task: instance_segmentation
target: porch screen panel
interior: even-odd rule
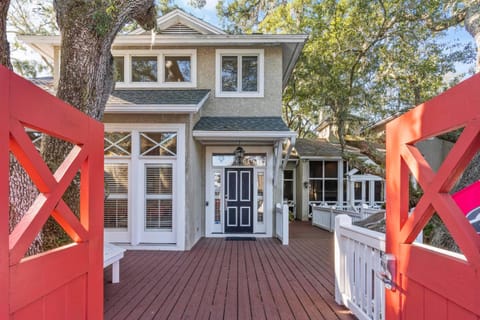
[[[104,169],[104,179],[107,195],[104,204],[104,227],[114,229],[128,229],[128,164],[105,164]]]
[[[145,231],[152,230],[172,231],[173,213],[173,169],[171,164],[156,164],[154,165],[146,165],[145,170]]]

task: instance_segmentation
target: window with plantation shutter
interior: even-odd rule
[[[173,175],[172,164],[147,164],[145,167],[145,231],[172,231],[172,216],[173,208],[172,204],[173,196]]]
[[[128,164],[105,164],[104,169],[104,177],[106,192],[106,198],[104,206],[104,228],[121,229],[128,229]]]

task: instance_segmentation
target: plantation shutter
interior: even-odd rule
[[[160,164],[150,165],[151,164],[145,166],[145,227],[146,231],[153,230],[172,231],[173,203],[173,175],[172,164]]]
[[[104,169],[104,178],[106,190],[106,198],[104,206],[104,228],[123,229],[128,229],[128,164],[105,164]]]

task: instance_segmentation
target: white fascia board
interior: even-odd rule
[[[297,137],[295,132],[278,131],[207,131],[193,130],[193,136],[199,140],[208,141],[222,141],[241,140],[264,141],[273,141],[282,140],[293,137]]]
[[[340,160],[344,159],[340,156],[300,156],[299,159],[302,160],[309,160],[307,161],[313,160],[311,161],[320,160]]]
[[[238,45],[254,45],[263,44],[268,45],[290,43],[304,43],[307,36],[303,35],[155,35],[156,41],[162,45],[189,46],[193,45],[200,46],[225,45],[233,46]],[[152,37],[151,35],[119,35],[115,40],[114,45],[150,45]]]
[[[113,105],[107,105],[105,109],[105,113],[195,113],[199,111],[200,107],[199,105],[134,105],[128,104],[124,105],[118,104]]]

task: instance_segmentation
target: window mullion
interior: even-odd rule
[[[237,92],[241,93],[243,90],[242,91],[243,86],[242,81],[242,55],[238,55],[237,58],[238,59],[237,62],[237,83],[238,89],[237,87]]]

